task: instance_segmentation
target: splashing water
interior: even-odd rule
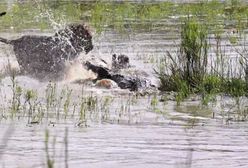
[[[91,80],[96,78],[96,75],[91,71],[86,70],[80,61],[80,60],[77,59],[72,62],[66,62],[65,76],[64,79],[65,82],[77,82]]]

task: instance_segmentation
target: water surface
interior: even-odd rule
[[[46,167],[45,130],[49,130],[49,150],[50,156],[54,153],[55,167],[65,167],[65,130],[68,129],[68,165],[73,168],[80,167],[94,168],[125,167],[139,168],[148,167],[160,168],[191,167],[224,167],[248,167],[248,134],[246,122],[234,122],[228,114],[222,112],[226,110],[222,105],[228,106],[229,99],[220,100],[218,104],[213,104],[213,108],[202,107],[199,101],[186,101],[178,107],[175,101],[170,100],[153,105],[154,97],[161,98],[158,94],[142,97],[137,97],[131,92],[119,89],[111,90],[103,89],[72,83],[66,80],[56,83],[57,90],[56,94],[57,102],[62,91],[66,86],[72,90],[72,102],[80,104],[81,97],[93,96],[99,102],[88,116],[86,125],[81,119],[79,104],[75,109],[75,114],[71,105],[66,117],[63,106],[55,105],[46,114],[46,90],[49,83],[43,82],[24,76],[16,76],[17,84],[25,89],[37,90],[39,103],[44,106],[40,107],[45,112],[44,117],[37,123],[31,123],[28,114],[17,113],[12,119],[9,108],[12,95],[12,82],[10,76],[6,76],[1,80],[0,91],[0,127],[1,131],[0,138],[0,167]],[[153,69],[159,65],[161,57],[165,56],[165,51],[177,52],[180,41],[179,28],[181,23],[174,17],[160,22],[165,26],[165,29],[148,31],[132,32],[124,35],[111,29],[99,35],[94,35],[94,50],[89,54],[103,59],[110,63],[112,53],[129,55],[132,66],[141,74],[145,73],[152,81],[157,82]],[[8,61],[14,66],[18,67],[11,47],[0,43],[0,63],[2,70]],[[228,39],[229,30],[227,29],[221,44],[228,57],[237,58],[237,54]],[[0,33],[0,36],[13,39],[29,33],[24,31],[20,33]],[[47,33],[34,31],[33,34],[49,35],[53,32]],[[210,34],[210,43],[214,46],[216,42]],[[215,57],[215,49],[211,49],[209,54]],[[103,105],[106,100],[111,98],[110,105]],[[65,102],[64,98],[61,102]]]

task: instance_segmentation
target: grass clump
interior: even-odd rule
[[[196,20],[187,19],[182,26],[181,35],[181,40],[180,50],[175,57],[168,52],[166,53],[169,58],[169,62],[165,63],[166,68],[162,68],[164,71],[157,72],[160,80],[161,81],[161,85],[160,89],[166,91],[174,91],[178,92],[177,101],[181,100],[187,97],[190,93],[194,92],[199,89],[204,79],[207,69],[207,61],[208,61],[207,57],[208,51],[207,34],[207,30],[204,26],[199,24]]]
[[[194,19],[188,19],[182,24],[181,33],[181,42],[179,50],[176,54],[177,55],[173,55],[167,51],[167,56],[162,61],[160,69],[155,73],[157,73],[161,83],[160,90],[165,91],[173,91],[177,92],[176,99],[178,103],[192,94],[201,94],[202,96],[203,103],[207,103],[208,101],[213,100],[217,94],[223,93],[230,96],[237,97],[246,95],[247,91],[247,82],[239,76],[240,77],[233,77],[233,74],[225,76],[216,71],[215,67],[209,66],[208,59],[209,61],[208,54],[209,47],[208,42],[208,35],[207,26],[198,22]],[[220,64],[225,64],[221,61]],[[216,65],[221,66],[223,65]]]
[[[180,55],[182,56],[181,61],[182,66],[179,70],[183,79],[192,87],[198,87],[199,85],[202,81],[204,77],[205,71],[206,73],[207,61],[208,46],[207,41],[207,31],[205,27],[199,24],[195,21],[194,20],[190,20],[190,21],[184,23],[182,27],[181,38],[182,39],[180,51]]]
[[[246,81],[243,80],[239,78],[230,78],[232,79],[224,80],[225,81],[221,87],[223,88],[223,92],[228,94],[234,97],[240,97],[246,95],[247,91],[247,85]]]

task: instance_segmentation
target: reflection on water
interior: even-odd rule
[[[8,107],[12,94],[10,77],[6,77],[1,80],[0,91],[0,127],[1,131],[0,138],[0,167],[46,167],[45,138],[45,130],[49,129],[49,151],[51,156],[55,161],[55,167],[65,167],[65,128],[68,128],[68,161],[69,167],[85,167],[89,168],[106,167],[131,167],[135,168],[152,167],[157,168],[194,167],[224,167],[247,167],[248,145],[247,122],[225,122],[230,118],[222,116],[221,109],[217,104],[215,109],[199,106],[200,101],[186,102],[178,107],[174,101],[157,102],[151,103],[153,97],[136,97],[130,92],[118,89],[113,91],[84,86],[84,95],[94,94],[100,102],[90,115],[93,119],[89,120],[85,127],[81,121],[79,112],[74,115],[72,107],[67,118],[63,115],[65,107],[55,108],[50,111],[52,115],[41,120],[39,124],[33,123],[28,123],[27,115],[18,114],[12,119],[9,115]],[[164,56],[167,50],[174,52],[178,50],[177,45],[180,41],[178,31],[179,24],[172,19],[168,22],[162,22],[169,29],[155,30],[151,32],[137,32],[124,35],[111,30],[94,37],[95,48],[90,54],[111,62],[112,53],[121,53],[129,55],[132,66],[140,71],[144,71],[152,80],[156,81],[153,70],[159,63],[159,58]],[[43,83],[27,77],[17,76],[18,85],[23,88],[36,90],[41,98],[37,103],[45,103],[46,90],[48,83]],[[68,83],[68,80],[57,83],[58,91],[58,97],[65,84],[72,90],[72,101],[80,102],[82,90],[82,85]],[[0,63],[1,69],[9,59],[11,65],[16,66],[16,62],[10,47],[0,43]],[[235,52],[232,48],[228,39],[224,39],[222,44],[225,49],[227,56],[233,56]],[[0,36],[11,38],[18,37],[22,34],[3,33]],[[109,101],[111,105],[108,110],[102,105]],[[4,142],[4,135],[7,135],[7,141]],[[210,40],[211,44],[215,44],[215,40]],[[9,128],[13,128],[13,132],[8,132]],[[209,54],[214,55],[214,50]],[[57,111],[61,115],[58,118]],[[31,34],[25,32],[23,34]]]

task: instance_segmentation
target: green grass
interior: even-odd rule
[[[188,18],[183,22],[181,30],[181,42],[179,52],[174,55],[168,52],[166,59],[162,59],[161,66],[156,72],[161,83],[160,90],[165,91],[173,91],[177,92],[176,100],[179,103],[186,98],[192,94],[201,94],[203,104],[206,104],[210,101],[214,101],[217,94],[225,94],[233,97],[237,97],[246,96],[247,94],[248,83],[241,76],[241,74],[236,77],[235,78],[233,74],[227,73],[225,76],[223,70],[224,65],[226,65],[223,59],[219,59],[217,67],[209,67],[208,58],[208,52],[209,48],[208,41],[208,36],[209,32],[207,30],[208,25],[203,24],[194,18]],[[227,65],[228,72],[232,69],[231,65]],[[224,53],[218,53],[222,58]],[[242,63],[241,67],[246,68]],[[220,38],[217,35],[216,38]],[[240,61],[240,65],[241,63],[244,61]],[[220,67],[220,70],[217,68]]]
[[[137,118],[139,114],[131,114],[131,106],[136,106],[135,101],[138,98],[134,95],[131,95],[127,101],[124,95],[124,100],[119,100],[121,103],[115,103],[120,97],[110,96],[100,96],[92,92],[88,93],[85,93],[82,87],[82,92],[78,92],[65,85],[61,88],[55,83],[50,82],[43,91],[45,93],[41,93],[36,90],[31,89],[21,86],[14,75],[11,79],[12,84],[8,86],[11,91],[11,96],[10,93],[3,94],[0,105],[0,121],[16,120],[23,119],[22,121],[29,125],[38,124],[47,124],[52,123],[53,125],[62,120],[73,120],[75,125],[79,127],[88,127],[92,123],[114,123],[125,122],[128,124],[133,122],[132,118]],[[2,85],[0,85],[0,90],[2,89]]]
[[[1,18],[0,30],[5,30],[12,27],[14,31],[20,31],[24,29],[39,29],[43,30],[46,29],[57,28],[58,24],[65,24],[75,22],[84,22],[89,24],[99,33],[111,28],[124,33],[129,33],[132,31],[146,31],[157,30],[158,23],[162,19],[168,19],[172,16],[179,16],[179,19],[183,19],[188,15],[193,15],[203,22],[208,24],[212,31],[216,32],[221,31],[224,27],[226,28],[235,26],[239,30],[243,30],[247,25],[248,10],[247,5],[240,2],[232,0],[222,3],[216,0],[210,1],[211,2],[202,1],[198,3],[176,4],[171,2],[149,3],[131,3],[126,1],[122,2],[104,2],[100,1],[90,2],[77,2],[70,0],[65,2],[57,1],[32,1],[30,0],[24,3],[20,3],[16,2],[7,12],[7,15]],[[0,11],[6,11],[8,4],[0,3]],[[225,25],[224,22],[229,23]]]
[[[208,45],[207,41],[207,37],[208,33],[204,25],[200,24],[196,21],[192,19],[188,19],[182,24],[181,35],[181,40],[180,51],[175,57],[168,52],[167,55],[169,58],[170,64],[164,63],[165,68],[160,69],[160,72],[157,72],[158,76],[161,81],[161,85],[160,89],[166,91],[174,91],[178,92],[177,101],[183,100],[185,98],[191,93],[196,91],[199,88],[203,81],[206,73],[207,67]],[[167,72],[164,72],[166,68]],[[169,75],[168,71],[171,73]]]

